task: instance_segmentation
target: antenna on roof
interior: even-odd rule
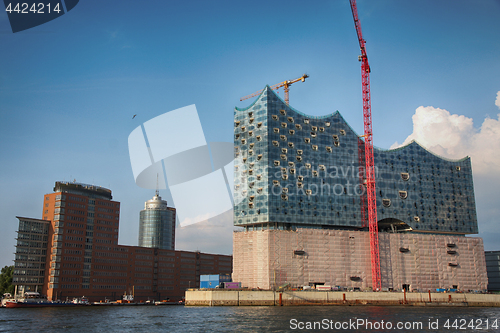
[[[156,189],[156,196],[159,196],[159,178],[158,180],[159,175],[157,172],[157,176]]]

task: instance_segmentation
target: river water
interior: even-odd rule
[[[71,308],[48,308],[14,309],[0,308],[0,332],[191,332],[346,332],[500,332],[500,308],[450,307],[348,306],[228,307],[143,306],[87,306]]]

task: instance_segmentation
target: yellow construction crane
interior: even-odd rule
[[[279,88],[284,87],[284,89],[285,101],[288,106],[289,102],[289,88],[291,84],[301,81],[304,82],[307,77],[308,79],[309,75],[305,74],[301,77],[293,80],[288,80],[272,86],[270,88],[274,90],[278,90]],[[261,94],[263,90],[259,91],[241,98],[240,101],[241,101],[257,96]]]

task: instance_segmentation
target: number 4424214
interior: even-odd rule
[[[52,9],[50,3],[45,4],[43,3],[33,3],[30,8],[29,3],[9,3],[5,10],[9,13],[13,12],[21,14],[26,14],[30,13],[41,14],[55,12],[59,13],[61,10],[58,2]]]
[[[474,330],[489,329],[491,328],[498,329],[499,325],[498,324],[498,319],[493,320],[483,319],[472,319],[468,320],[464,319],[458,319],[452,320],[448,319],[443,326],[443,327],[447,329],[464,330],[470,329]]]

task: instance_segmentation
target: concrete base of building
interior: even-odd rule
[[[186,290],[185,305],[190,306],[278,306],[311,305],[398,305],[421,306],[462,306],[485,307],[500,307],[500,295],[486,294],[452,293],[420,293],[414,292],[410,293],[398,292],[349,292],[327,291],[263,291],[241,290]]]
[[[299,229],[295,231],[273,230],[235,232],[233,238],[233,281],[242,282],[242,287],[275,290],[284,285],[294,288],[298,287],[323,285],[344,290],[354,290],[367,291],[372,289],[372,274],[369,233],[362,231]],[[380,265],[382,290],[435,291],[440,288],[464,291],[485,291],[487,287],[487,278],[483,242],[481,238],[452,235],[442,235],[419,233],[379,233]]]

